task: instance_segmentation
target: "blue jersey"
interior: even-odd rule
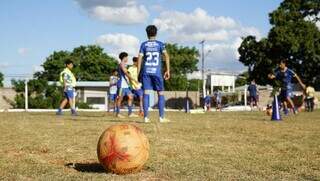
[[[248,89],[250,96],[255,97],[257,96],[257,86],[254,84],[250,84],[248,87]]]
[[[281,88],[286,90],[288,89],[292,89],[292,78],[296,76],[296,74],[291,69],[287,68],[285,71],[277,70],[275,74],[276,78],[276,79],[280,80],[282,85]]]
[[[140,55],[144,56],[143,57],[142,70],[142,75],[150,75],[155,76],[162,77],[162,54],[166,51],[164,43],[161,42],[156,40],[149,40],[147,41],[142,43],[140,49]]]

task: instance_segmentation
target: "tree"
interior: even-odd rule
[[[194,47],[190,48],[190,47],[179,46],[176,44],[166,44],[166,49],[170,57],[171,79],[170,77],[169,81],[165,81],[165,84],[166,90],[186,90],[188,81],[186,75],[187,73],[191,73],[196,70],[197,70],[197,66],[199,54],[198,50]]]
[[[67,51],[56,51],[47,58],[43,65],[44,71],[42,72],[37,72],[35,75],[36,78],[43,79],[50,81],[58,81],[60,72],[65,68],[64,62],[66,58],[71,58],[74,62],[75,66],[73,70],[77,80],[88,81],[97,81],[108,80],[111,73],[112,69],[116,68],[117,64],[116,60],[105,53],[104,53],[102,48],[98,46],[94,45],[90,45],[86,46],[80,46],[76,48],[71,52]]]
[[[268,82],[266,74],[272,71],[276,66],[280,59],[284,58],[289,59],[288,66],[298,73],[300,75],[304,82],[320,86],[320,76],[317,72],[320,67],[320,32],[315,23],[319,21],[319,16],[320,4],[318,0],[284,0],[277,9],[269,14],[270,20],[272,27],[269,32],[268,37],[258,41],[252,36],[245,37],[242,43],[238,50],[240,54],[239,61],[248,67],[250,77],[255,78],[259,84],[267,84]]]
[[[3,84],[4,76],[0,71],[0,87],[3,87]]]

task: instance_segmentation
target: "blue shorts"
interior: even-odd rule
[[[133,89],[132,92],[134,95],[134,96],[138,98],[143,96],[143,90],[142,89],[138,89],[138,90]]]
[[[164,90],[164,82],[163,77],[154,75],[143,75],[142,78],[143,90],[147,90],[162,91]]]
[[[287,100],[288,97],[292,97],[293,95],[293,93],[291,89],[281,89],[279,96],[279,98],[282,102]]]
[[[131,90],[129,89],[131,88],[118,88],[118,96],[123,96],[121,97],[127,96],[131,96],[132,94]]]
[[[64,97],[68,99],[69,100],[73,99],[74,97],[74,91],[71,89],[66,89],[68,90],[64,91]]]
[[[114,102],[116,100],[117,96],[117,94],[109,94],[109,100]]]

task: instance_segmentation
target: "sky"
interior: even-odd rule
[[[158,39],[168,43],[175,43],[185,46],[193,46],[200,49],[200,41],[205,39],[205,68],[217,71],[239,72],[245,69],[238,61],[237,49],[241,42],[241,38],[251,34],[259,38],[266,37],[270,27],[268,14],[279,6],[281,0],[169,0],[50,0],[0,0],[0,72],[5,73],[6,83],[13,77],[29,75],[42,70],[41,65],[53,51],[66,50],[72,51],[72,49],[81,45],[97,44],[103,47],[106,53],[115,56],[121,51],[126,51],[132,56],[137,55],[140,43],[146,40],[145,27],[150,24],[154,24],[159,28]]]

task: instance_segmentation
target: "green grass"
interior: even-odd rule
[[[261,112],[229,112],[201,114],[188,114],[172,112],[168,112],[166,116],[175,122],[167,124],[160,124],[158,130],[155,123],[148,124],[138,123],[139,119],[133,120],[119,120],[111,116],[106,116],[102,113],[81,113],[79,117],[74,118],[67,115],[58,118],[52,113],[0,113],[0,180],[320,180],[320,111],[312,113],[302,113],[296,116],[285,117],[282,122],[273,122]],[[108,126],[120,123],[133,123],[142,128],[149,139],[151,148],[150,157],[144,169],[140,173],[121,176],[110,173],[106,173],[98,163],[96,153],[97,142],[100,135]],[[156,120],[157,113],[153,113],[151,119]]]

